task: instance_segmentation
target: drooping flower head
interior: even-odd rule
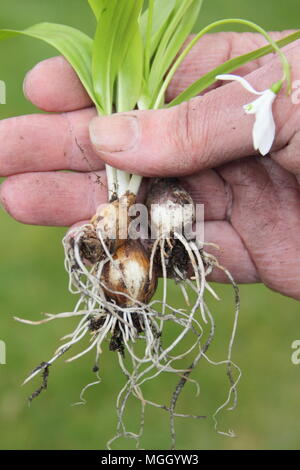
[[[276,128],[273,116],[272,107],[274,101],[282,85],[282,81],[275,84],[270,88],[260,92],[254,89],[251,85],[245,78],[231,74],[216,75],[216,79],[238,81],[245,89],[254,94],[260,97],[250,103],[243,106],[246,113],[255,115],[255,121],[252,133],[254,149],[259,151],[264,156],[269,153],[275,138],[275,134]]]

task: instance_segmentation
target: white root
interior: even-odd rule
[[[99,363],[103,342],[117,334],[123,346],[117,349],[120,367],[127,380],[117,399],[118,424],[116,434],[107,444],[109,449],[116,439],[123,437],[134,439],[139,447],[144,428],[145,410],[147,405],[162,409],[169,413],[172,446],[175,447],[176,436],[174,419],[178,417],[199,419],[204,417],[176,412],[176,406],[180,393],[186,383],[196,384],[198,395],[200,391],[198,382],[190,377],[202,357],[211,364],[226,364],[230,387],[227,399],[214,413],[213,417],[218,433],[217,416],[233,399],[232,409],[236,404],[236,387],[240,377],[240,370],[232,361],[232,348],[237,325],[239,307],[237,289],[236,294],[237,307],[226,360],[218,362],[211,361],[206,353],[214,335],[214,320],[204,299],[207,290],[216,300],[220,299],[205,279],[214,268],[223,269],[233,286],[237,288],[230,274],[218,264],[216,258],[198,249],[194,241],[189,241],[179,233],[174,233],[174,239],[178,241],[184,252],[188,256],[193,274],[194,282],[175,264],[174,273],[181,289],[187,308],[176,308],[168,302],[168,281],[169,257],[172,250],[172,240],[161,236],[154,242],[150,258],[149,276],[150,280],[154,274],[155,257],[158,250],[162,274],[163,295],[161,300],[152,300],[147,305],[133,298],[127,293],[115,291],[104,284],[102,274],[106,264],[115,262],[101,234],[97,232],[104,254],[104,258],[89,267],[81,254],[80,243],[87,232],[95,229],[90,223],[69,232],[63,241],[65,253],[65,266],[69,276],[69,291],[81,295],[73,312],[65,312],[57,315],[45,314],[45,318],[37,321],[25,320],[17,317],[16,320],[31,325],[40,325],[56,319],[79,317],[80,320],[74,331],[63,337],[64,343],[57,350],[51,359],[35,370],[25,379],[24,384],[35,377],[40,371],[54,362],[75,344],[88,337],[91,341],[81,352],[67,359],[67,363],[78,359],[94,349],[96,354],[96,364]],[[169,406],[144,399],[143,388],[147,382],[156,378],[164,372],[179,375],[179,382],[173,394]],[[140,429],[135,433],[127,431],[124,421],[124,414],[130,395],[141,402]],[[177,330],[168,344],[162,344],[161,338],[169,324],[174,326]],[[108,294],[120,294],[132,302],[120,307]],[[85,404],[84,393],[89,387],[100,383],[100,376],[97,381],[92,382],[83,388],[78,404]],[[183,340],[188,334],[192,338],[188,347],[183,348]],[[139,178],[133,175],[130,184],[139,184]],[[123,355],[124,351],[131,361],[125,366]],[[234,380],[232,368],[239,371],[238,377]],[[188,360],[189,366],[183,366],[183,360]],[[128,185],[128,178],[122,182]],[[119,194],[124,190],[119,187]],[[113,180],[109,186],[113,188]],[[116,178],[112,171],[111,177]],[[197,298],[192,302],[191,297]]]
[[[72,404],[71,406],[75,406],[84,405],[88,402],[87,401],[84,397],[85,395],[85,393],[88,389],[101,383],[101,379],[98,372],[97,373],[97,380],[90,383],[84,386],[80,393],[80,398],[79,396],[80,401],[77,402]]]

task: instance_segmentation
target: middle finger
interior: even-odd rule
[[[0,156],[0,176],[8,176],[19,173],[38,171],[69,170],[81,171],[102,170],[105,166],[98,156],[93,151],[89,137],[88,124],[96,112],[94,108],[90,108],[82,110],[61,114],[46,115],[36,114],[16,117],[0,121],[0,139],[1,143]]]

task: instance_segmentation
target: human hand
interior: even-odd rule
[[[242,105],[249,101],[249,94],[236,83],[225,85],[187,103],[169,110],[125,113],[125,117],[116,116],[93,120],[91,126],[94,148],[90,143],[88,129],[89,120],[96,114],[87,96],[69,65],[61,58],[55,58],[41,63],[29,73],[25,82],[25,92],[30,100],[42,109],[62,114],[25,116],[2,121],[0,125],[1,148],[0,153],[0,174],[8,177],[1,187],[1,198],[4,206],[12,216],[24,223],[47,225],[68,225],[91,218],[97,205],[106,199],[103,160],[122,169],[148,176],[181,176],[183,185],[189,190],[195,202],[205,204],[206,241],[216,243],[222,248],[217,255],[221,263],[231,271],[237,282],[263,282],[270,287],[292,297],[300,299],[300,268],[297,263],[300,223],[300,199],[299,184],[300,158],[296,143],[299,138],[298,108],[282,93],[275,103],[274,111],[277,128],[277,138],[270,158],[253,156],[251,133],[253,118],[243,115]],[[253,34],[220,33],[202,39],[176,74],[168,92],[170,99],[203,73],[227,59],[260,46],[263,40]],[[260,89],[266,88],[279,77],[281,71],[277,62],[267,57],[239,69],[236,73],[247,76],[253,85]],[[289,46],[287,54],[293,66],[293,74],[297,79],[297,57],[300,45]],[[138,130],[137,141],[130,141],[129,128]],[[213,280],[223,280],[218,273]],[[74,170],[67,173],[57,170]]]

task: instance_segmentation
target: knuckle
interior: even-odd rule
[[[174,131],[172,138],[175,146],[176,151],[180,157],[182,167],[181,170],[189,168],[196,169],[199,161],[199,155],[202,155],[205,145],[205,140],[203,137],[203,132],[205,128],[205,122],[201,104],[202,98],[199,97],[183,103],[178,106],[174,115],[173,127]]]
[[[289,141],[288,141],[284,147],[277,151],[272,152],[271,155],[272,159],[288,171],[295,175],[298,179],[300,176],[300,153],[299,149],[300,143],[300,131],[296,131]]]

